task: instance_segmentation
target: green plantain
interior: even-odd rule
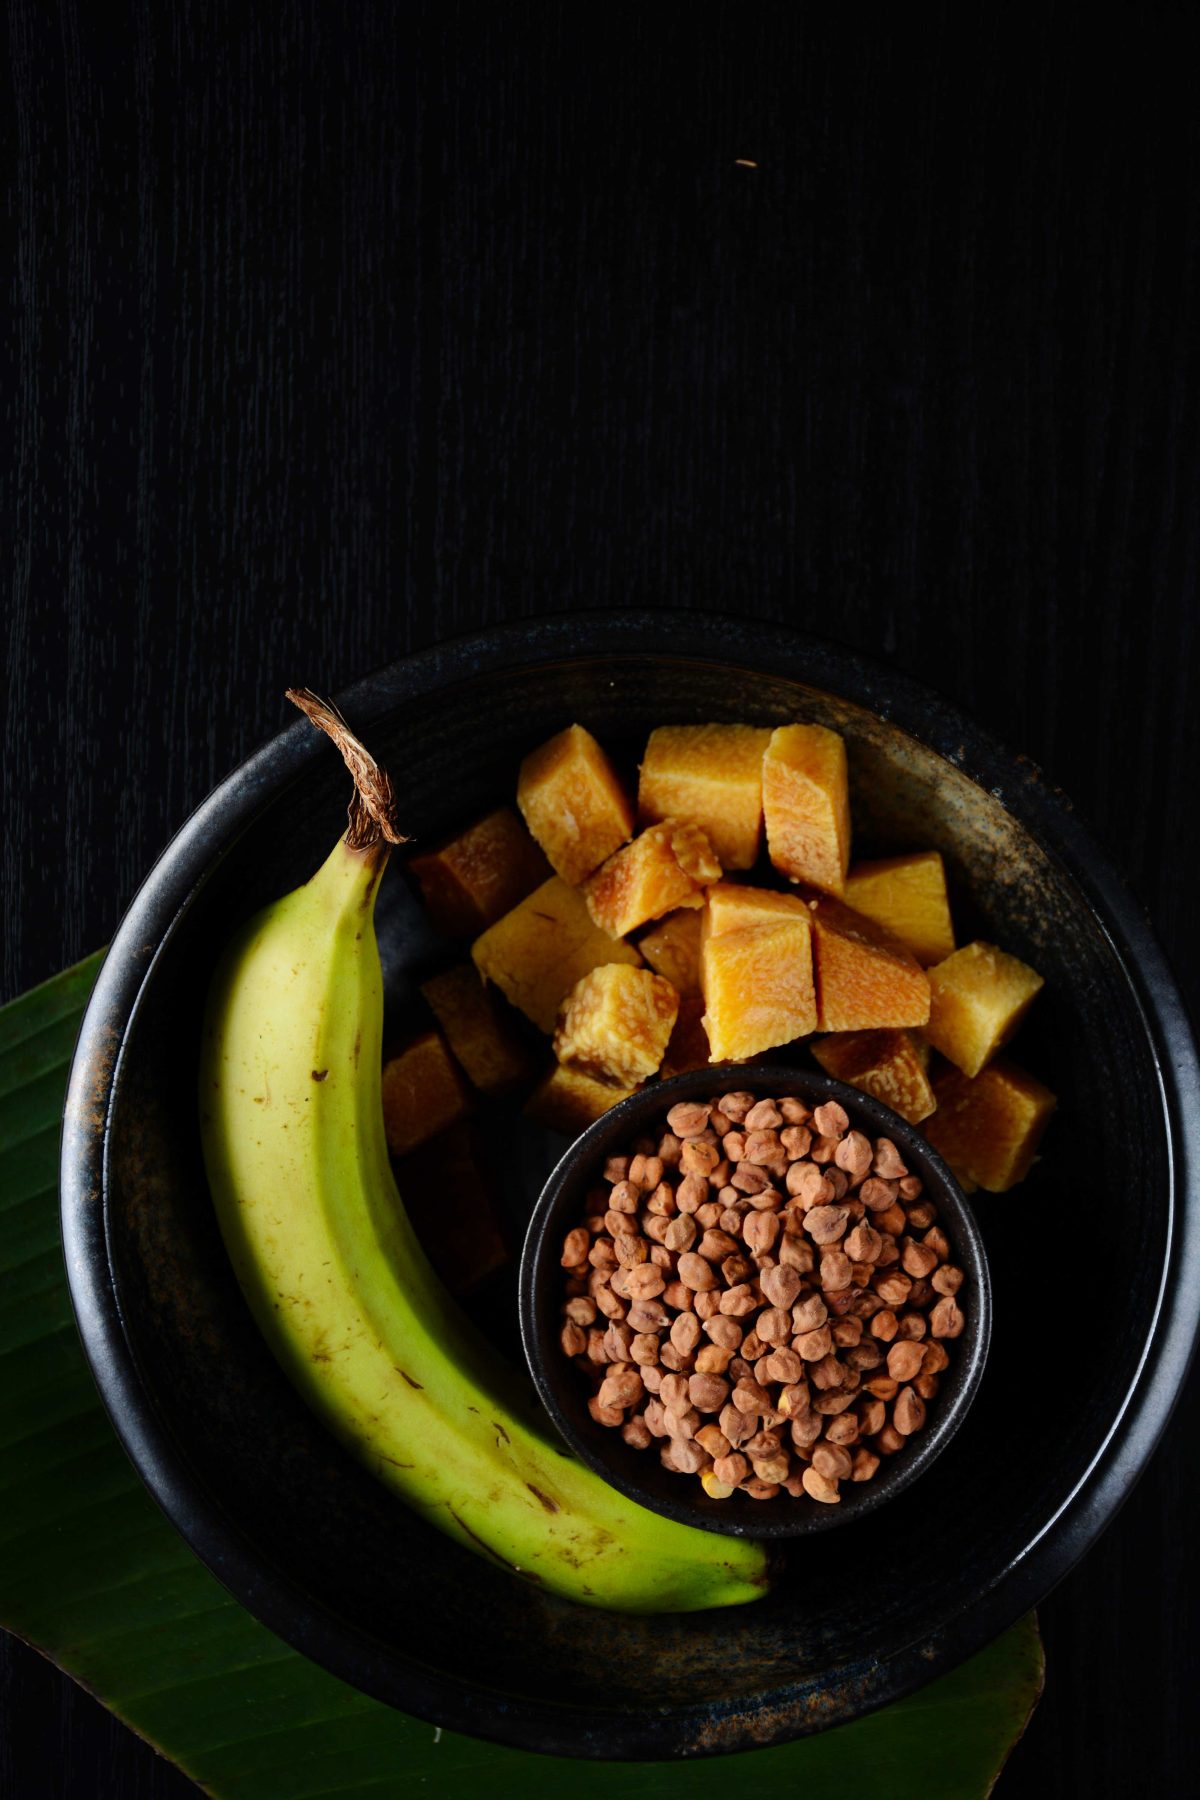
[[[306,693],[292,696],[339,744],[357,779],[350,829],[312,880],[259,913],[231,944],[214,978],[204,1029],[199,1095],[204,1153],[221,1229],[245,1296],[276,1358],[312,1408],[366,1464],[414,1509],[461,1543],[528,1579],[584,1604],[629,1612],[686,1611],[752,1601],[766,1589],[766,1562],[761,1546],[675,1524],[624,1498],[550,1441],[513,1376],[446,1295],[416,1241],[395,1186],[383,1132],[381,1097],[382,979],[373,921],[375,895],[390,849],[390,787],[341,720]]]

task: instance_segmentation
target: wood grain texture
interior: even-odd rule
[[[922,676],[1034,759],[1071,794],[1145,901],[1194,1007],[1200,982],[1192,909],[1200,491],[1200,374],[1196,327],[1200,205],[1194,43],[1185,9],[898,10],[735,8],[698,22],[694,9],[360,4],[96,8],[13,0],[7,13],[0,126],[7,183],[0,516],[5,527],[2,998],[104,942],[150,860],[212,784],[283,721],[289,682],[333,688],[410,648],[499,619],[606,604],[735,610],[830,635]],[[1042,1609],[1050,1668],[1046,1699],[998,1790],[1111,1799],[1191,1792],[1200,1749],[1197,1549],[1190,1504],[1200,1391],[1194,1380],[1157,1458],[1115,1526]],[[0,1793],[27,1796],[175,1796],[187,1785],[26,1652],[12,1646],[1,1665]],[[1032,1403],[1070,1406],[1060,1386]]]

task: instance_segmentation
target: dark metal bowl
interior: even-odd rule
[[[1104,1528],[1154,1448],[1186,1371],[1200,1307],[1200,1084],[1194,1046],[1176,989],[1142,914],[1067,805],[1038,775],[917,684],[853,655],[778,630],[685,614],[544,620],[446,646],[399,663],[339,697],[346,713],[396,775],[405,827],[423,839],[511,796],[518,757],[573,718],[634,762],[651,727],[665,721],[819,719],[847,735],[859,852],[930,846],[945,852],[961,937],[985,935],[1037,966],[1047,981],[1014,1052],[1061,1094],[1041,1164],[1017,1191],[976,1205],[993,1281],[993,1344],[980,1390],[960,1430],[925,1478],[853,1526],[853,1570],[805,1540],[779,1548],[786,1567],[770,1596],[754,1605],[681,1619],[588,1614],[512,1579],[421,1522],[357,1465],[302,1405],[264,1347],[231,1275],[204,1180],[195,1104],[198,1019],[215,957],[240,918],[308,877],[345,825],[346,779],[331,748],[299,720],[234,773],[188,821],[146,879],[113,942],[81,1031],[65,1119],[61,1188],[67,1265],[83,1341],[116,1428],[154,1495],[197,1552],[240,1599],[291,1643],[371,1694],[450,1727],[565,1755],[642,1758],[712,1753],[772,1742],[843,1721],[910,1690],[978,1648],[1048,1591]],[[395,864],[379,898],[388,999],[401,1000],[420,970],[419,910]],[[564,1145],[514,1140],[504,1158],[526,1173],[525,1215]]]
[[[916,1129],[880,1102],[818,1071],[767,1062],[717,1065],[646,1086],[596,1121],[569,1148],[547,1181],[529,1226],[520,1271],[521,1330],[526,1353],[541,1399],[569,1445],[584,1462],[628,1497],[679,1522],[736,1536],[778,1539],[804,1537],[860,1520],[903,1491],[931,1467],[961,1426],[982,1380],[991,1330],[991,1289],[982,1237],[970,1205],[947,1165]],[[912,1173],[919,1175],[952,1247],[952,1261],[964,1270],[962,1302],[966,1322],[961,1336],[949,1346],[951,1359],[923,1428],[865,1484],[842,1483],[838,1504],[824,1504],[783,1494],[763,1503],[738,1494],[722,1501],[706,1496],[697,1478],[685,1478],[662,1467],[655,1446],[642,1453],[625,1444],[617,1431],[597,1425],[587,1411],[587,1388],[559,1345],[563,1280],[560,1256],[564,1235],[585,1217],[587,1192],[601,1179],[605,1161],[643,1133],[656,1136],[666,1129],[665,1114],[679,1100],[716,1098],[735,1089],[762,1096],[796,1096],[813,1106],[833,1098],[844,1106],[854,1128],[893,1139]]]

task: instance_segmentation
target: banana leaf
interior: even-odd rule
[[[704,1763],[606,1766],[527,1754],[444,1732],[370,1700],[288,1648],[233,1600],[162,1517],[124,1456],[97,1397],[71,1318],[58,1230],[57,1167],[59,1123],[73,1041],[101,958],[95,956],[0,1010],[0,1624],[37,1648],[212,1794],[231,1800],[308,1800],[409,1793],[454,1797],[484,1789],[496,1800],[527,1800],[541,1791],[600,1797],[617,1785],[630,1800],[715,1797],[779,1784],[834,1784],[870,1800],[975,1800],[989,1792],[1040,1694],[1044,1663],[1035,1620],[1025,1619],[962,1667],[884,1711],[808,1740]]]

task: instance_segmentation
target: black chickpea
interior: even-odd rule
[[[839,1502],[843,1482],[866,1482],[923,1427],[955,1339],[964,1330],[963,1276],[933,1207],[892,1141],[857,1130],[842,1105],[736,1093],[672,1106],[659,1132],[605,1162],[604,1185],[591,1194],[587,1222],[565,1234],[561,1262],[571,1287],[562,1309],[561,1348],[588,1381],[590,1415],[639,1450],[656,1448],[665,1468],[700,1479],[709,1496]]]

